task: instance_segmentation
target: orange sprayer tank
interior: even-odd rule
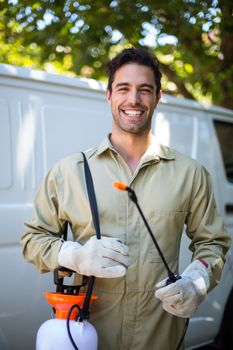
[[[42,324],[37,333],[36,346],[36,350],[74,350],[75,348],[72,344],[68,334],[67,325],[67,319],[69,311],[72,305],[78,305],[81,309],[85,298],[85,294],[81,293],[78,295],[70,295],[54,292],[43,292],[48,302],[52,305],[55,310],[55,318],[48,320]],[[97,350],[98,340],[96,331],[93,325],[89,322],[85,320],[81,321],[75,321],[79,310],[76,307],[71,313],[69,322],[70,330],[73,340],[78,350]],[[91,297],[91,302],[97,299],[96,295]]]

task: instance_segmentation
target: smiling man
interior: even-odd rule
[[[112,132],[104,139],[100,145],[85,152],[92,174],[95,187],[102,236],[101,240],[96,240],[85,184],[82,155],[78,153],[62,160],[50,170],[35,198],[33,218],[25,224],[26,228],[21,238],[25,258],[36,265],[41,272],[51,271],[61,265],[74,271],[79,275],[96,276],[94,292],[100,298],[91,306],[91,321],[97,329],[100,350],[175,350],[182,333],[185,319],[194,313],[209,291],[219,282],[230,240],[224,228],[223,222],[217,211],[210,178],[206,170],[194,160],[158,143],[150,130],[154,111],[161,97],[161,74],[157,60],[146,50],[134,48],[124,50],[107,64],[109,80],[106,96],[112,111]],[[192,261],[181,275],[182,279],[166,286],[166,271],[134,204],[125,196],[114,189],[113,185],[115,181],[123,182],[136,191],[138,199],[170,268],[174,273],[178,273],[178,266],[181,235],[186,224],[188,235],[192,241],[190,248],[193,253]],[[61,237],[67,221],[71,225],[73,236],[73,241],[64,242]]]
[[[119,68],[117,62],[121,55],[108,64],[109,72],[109,81],[106,95],[112,111],[113,121],[112,133],[110,137],[111,141],[115,148],[122,156],[128,164],[132,173],[134,172],[142,156],[152,142],[151,126],[152,116],[161,96],[161,73],[160,73],[158,64],[151,56],[151,61],[146,62],[146,57],[142,57],[136,62],[130,60],[127,62],[126,55],[120,62]],[[124,60],[126,60],[125,64],[121,65]]]
[[[107,98],[111,106],[113,118],[113,133],[121,131],[136,134],[144,135],[150,131],[152,115],[160,97],[160,93],[156,94],[157,87],[156,87],[154,78],[149,67],[148,67],[130,63],[123,66],[115,73],[114,81],[111,88],[107,90]]]

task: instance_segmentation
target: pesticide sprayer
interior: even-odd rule
[[[42,324],[37,333],[36,350],[87,350],[97,350],[98,342],[97,333],[93,325],[88,321],[89,317],[89,304],[96,300],[96,296],[91,295],[94,279],[90,277],[86,293],[79,293],[80,286],[63,285],[63,277],[59,279],[59,274],[68,273],[68,269],[61,268],[54,271],[54,282],[57,286],[57,292],[44,292],[44,295],[49,303],[52,305],[55,317],[48,320]],[[84,282],[82,286],[86,285]]]
[[[98,298],[92,295],[95,280],[95,276],[83,276],[83,284],[80,286],[68,286],[63,284],[64,276],[71,276],[74,271],[61,267],[54,271],[54,283],[58,286],[55,293],[44,292],[44,294],[48,301],[52,306],[56,317],[47,321],[38,329],[36,344],[36,350],[97,350],[98,344],[98,340],[97,333],[93,325],[88,321],[89,317],[89,305]],[[86,157],[82,152],[84,163],[84,169],[87,191],[94,225],[97,239],[101,239],[98,211],[92,177]],[[66,223],[63,233],[63,239],[67,240],[68,223]],[[80,288],[87,286],[86,293],[80,293]]]

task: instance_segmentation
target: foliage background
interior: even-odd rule
[[[233,43],[233,25],[232,16],[233,4],[232,0],[155,0],[83,0],[75,1],[67,0],[63,1],[59,0],[0,0],[0,62],[21,66],[43,69],[50,72],[66,74],[74,76],[83,76],[102,80],[106,80],[105,71],[106,62],[122,49],[131,45],[149,47],[159,60],[164,74],[163,81],[163,90],[169,93],[197,100],[206,101],[229,108],[233,108],[233,67],[232,63]]]

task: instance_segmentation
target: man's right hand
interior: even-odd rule
[[[98,239],[93,235],[83,246],[77,242],[67,241],[63,243],[58,255],[58,261],[59,265],[65,267],[83,275],[104,278],[115,278],[125,276],[126,270],[130,263],[128,252],[128,247],[115,238],[105,237]]]

